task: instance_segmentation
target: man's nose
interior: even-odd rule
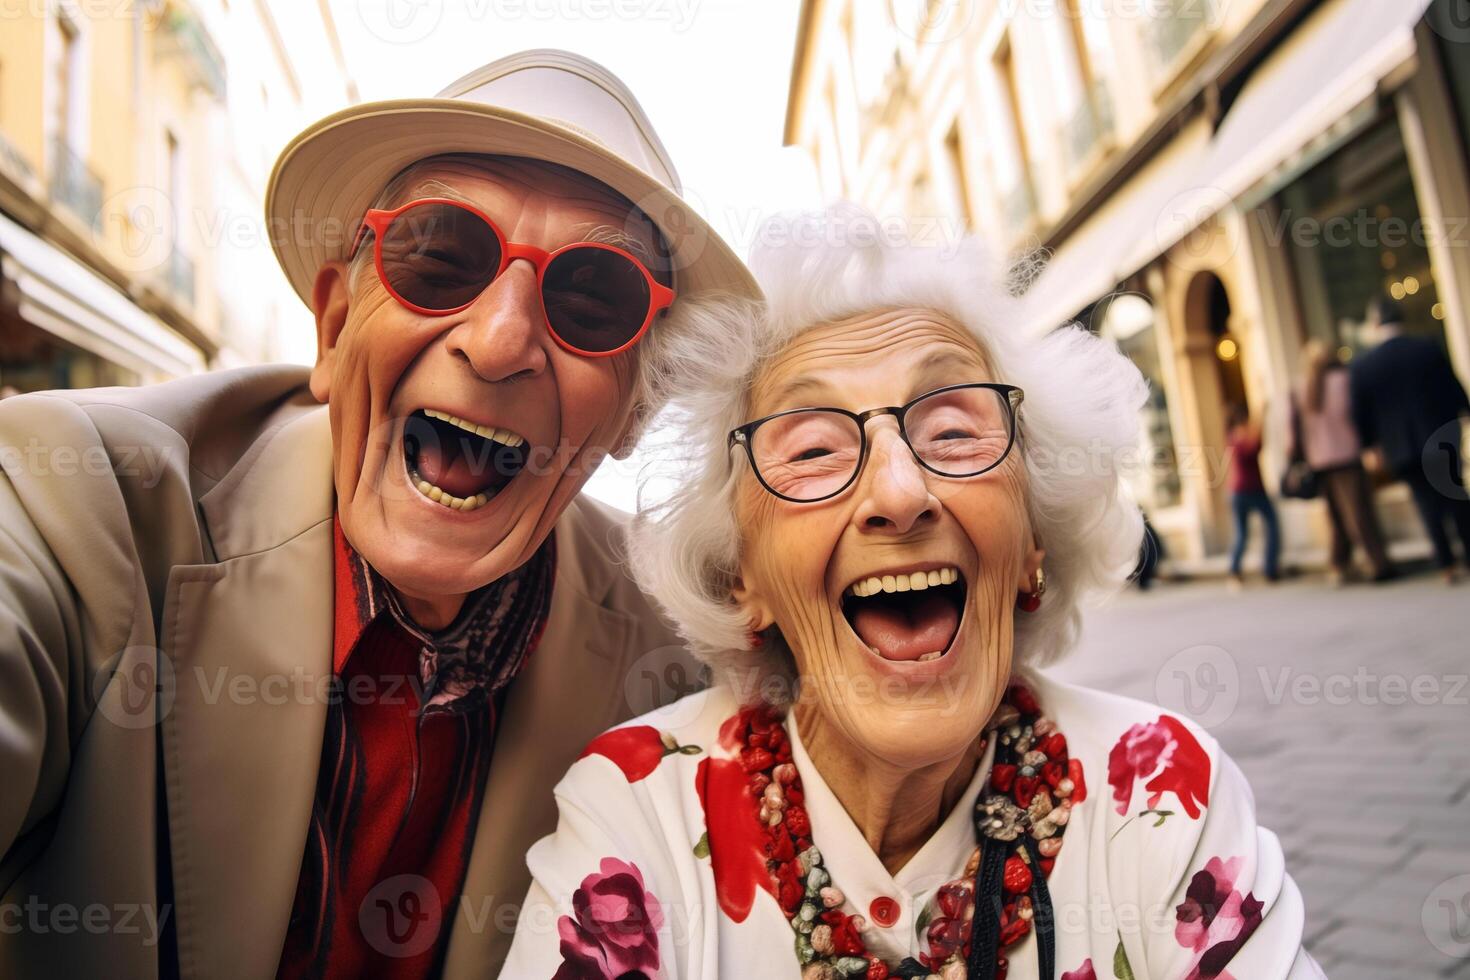
[[[920,524],[936,520],[943,506],[930,490],[925,474],[895,427],[881,425],[872,433],[868,460],[857,489],[861,500],[852,517],[859,530],[906,534]]]
[[[477,298],[471,306],[460,314],[462,320],[446,334],[445,342],[450,352],[465,359],[480,377],[496,383],[520,376],[534,376],[545,369],[547,362],[546,342],[548,338],[535,269],[526,261],[514,261]]]

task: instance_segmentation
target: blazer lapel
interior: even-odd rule
[[[331,441],[326,409],[313,409],[292,419],[257,444],[242,462],[199,502],[218,562],[176,568],[170,577],[161,634],[165,680],[173,681],[173,700],[162,727],[179,964],[184,977],[271,977],[275,974],[295,894],[315,788],[332,666],[332,530]]]

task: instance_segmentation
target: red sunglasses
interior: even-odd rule
[[[354,255],[369,231],[373,233],[375,268],[384,287],[402,306],[429,317],[463,312],[514,260],[523,259],[534,265],[548,329],[556,342],[570,352],[591,357],[611,356],[627,350],[641,339],[656,315],[666,311],[675,299],[674,291],[657,282],[641,260],[622,248],[598,242],[574,242],[550,252],[534,246],[509,242],[490,217],[471,206],[451,199],[429,198],[413,201],[393,210],[368,209],[352,249]]]

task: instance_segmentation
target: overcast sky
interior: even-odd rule
[[[743,258],[761,213],[817,203],[813,176],[800,152],[780,148],[799,3],[795,0],[331,0],[349,67],[365,100],[426,96],[480,65],[526,48],[555,47],[582,53],[603,64],[627,83],[647,112],[678,169],[688,198]],[[633,509],[637,473],[645,459],[639,456],[625,463],[608,462],[590,481],[587,492],[627,510]]]

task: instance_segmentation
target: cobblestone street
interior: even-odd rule
[[[1260,822],[1281,836],[1289,870],[1303,891],[1307,908],[1306,945],[1333,980],[1470,977],[1470,663],[1470,585],[1448,587],[1425,574],[1385,586],[1331,590],[1315,578],[1301,578],[1272,588],[1258,583],[1235,595],[1218,583],[1156,586],[1152,593],[1131,592],[1106,609],[1088,611],[1080,652],[1051,671],[1054,675],[1164,704],[1198,719],[1223,743],[1253,784]]]

